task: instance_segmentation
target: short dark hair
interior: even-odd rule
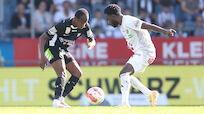
[[[89,14],[87,10],[85,8],[81,8],[77,10],[75,14],[75,18],[76,17],[79,19],[85,20],[83,18],[83,16],[85,16],[87,20],[89,18]]]
[[[121,8],[116,4],[110,4],[104,9],[104,13],[108,15],[113,15],[111,14],[116,15],[120,15],[121,13]]]

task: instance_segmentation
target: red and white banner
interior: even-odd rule
[[[152,39],[157,51],[157,55],[156,59],[153,64],[157,64],[180,65],[189,65],[204,64],[204,38],[200,37],[191,37],[187,38],[167,38],[169,39],[161,38],[152,38]],[[82,38],[77,40],[75,45],[74,46],[69,48],[69,50],[75,58],[79,63],[80,65],[87,66],[91,65],[95,66],[108,65],[121,65],[125,64],[128,59],[133,53],[127,48],[126,43],[124,39],[116,39],[112,38],[102,39],[96,39],[97,44],[95,48],[91,50],[88,50],[86,44],[86,40]],[[38,65],[39,58],[38,39],[14,39],[14,52],[15,66],[33,66]]]
[[[162,64],[181,65],[193,65],[204,64],[204,37],[191,37],[187,38],[173,38],[169,39],[159,38],[153,38],[153,41],[157,51],[157,58],[155,64]]]
[[[127,48],[126,43],[124,39],[117,39],[109,38],[104,40],[100,39],[97,39],[96,42],[97,42],[96,46],[92,50],[88,50],[86,45],[86,41],[85,39],[77,40],[76,45],[68,49],[70,50],[70,51],[77,60],[79,61],[80,65],[86,66],[93,65],[101,66],[102,65],[121,65],[125,64],[128,59],[133,53],[129,50]]]

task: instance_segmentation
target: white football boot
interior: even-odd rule
[[[61,96],[59,99],[61,101],[61,105],[62,103],[65,107],[66,108],[70,108],[72,107],[65,102],[65,98]]]
[[[65,105],[61,104],[61,101],[57,99],[54,99],[52,107],[59,108],[64,108],[64,106]]]
[[[62,102],[58,99],[54,99],[52,107],[59,108],[70,108],[72,106],[67,105],[63,102]]]

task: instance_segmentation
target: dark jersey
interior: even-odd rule
[[[83,29],[78,29],[78,28],[73,26],[72,23],[73,18],[69,18],[69,19],[64,20],[60,22],[51,28],[47,31],[47,35],[50,37],[47,41],[45,46],[47,47],[54,46],[60,47],[60,48],[65,50],[66,52],[68,47],[73,45],[78,38],[82,35],[86,36],[85,37],[91,41],[92,41],[93,38],[93,34],[90,28],[90,25],[87,23]]]

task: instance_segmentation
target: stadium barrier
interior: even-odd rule
[[[148,88],[159,91],[161,94],[159,105],[204,105],[204,66],[149,66],[146,70],[143,75],[136,75]],[[17,68],[0,68],[0,106],[51,106],[54,95],[54,91],[56,75],[53,69],[48,67],[43,73],[40,68],[36,67],[21,67]],[[79,82],[71,93],[66,98],[66,102],[72,105],[89,105],[86,100],[85,95],[87,90],[91,87],[96,86],[100,87],[104,90],[105,94],[105,101],[100,105],[115,105],[120,103],[120,80],[118,76],[119,71],[123,68],[120,66],[113,66],[109,67],[82,67],[83,75]],[[130,92],[131,94],[130,101],[132,105],[149,105],[145,97],[137,90],[131,88]]]
[[[152,38],[153,41],[155,45],[157,53],[157,57],[154,63],[152,64],[169,65],[195,65],[204,64],[204,38],[200,37],[191,37],[187,38],[174,38],[170,39],[160,38]],[[97,44],[95,48],[91,50],[88,50],[86,46],[86,42],[84,38],[82,38],[76,41],[76,45],[70,47],[70,51],[80,64],[80,65],[85,66],[89,66],[116,65],[123,65],[128,59],[132,54],[132,52],[127,48],[126,43],[124,39],[116,39],[112,38],[100,39],[96,39]],[[36,66],[38,63],[39,58],[38,39],[14,39],[14,54],[15,66]]]
[[[157,54],[156,59],[153,64],[166,65],[197,65],[204,64],[204,37],[189,37],[187,38],[173,38],[169,39],[161,38],[152,38],[156,48]],[[124,39],[113,39],[115,38],[97,39],[96,37],[97,46],[92,50],[88,50],[85,43],[86,42],[84,38],[76,40],[76,45],[70,47],[70,51],[77,60],[81,66],[88,66],[117,65],[123,65],[133,53],[126,47],[126,43]],[[39,62],[39,58],[38,39],[21,38],[15,38],[13,42],[9,43],[5,43],[1,42],[0,45],[0,66],[37,66]]]

